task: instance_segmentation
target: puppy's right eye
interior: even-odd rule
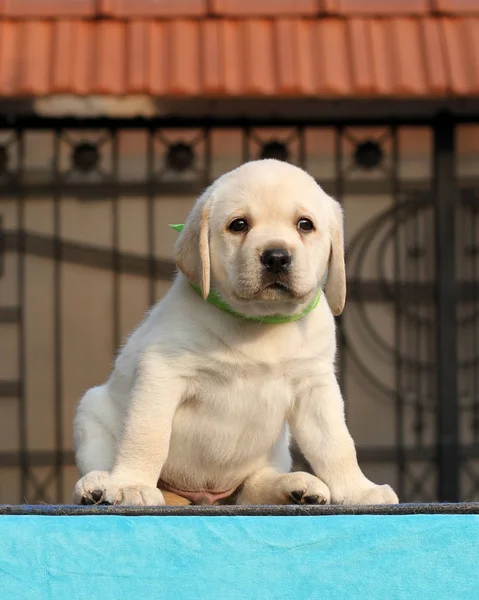
[[[230,224],[228,228],[230,231],[234,233],[245,232],[248,230],[248,224],[246,220],[244,219],[239,218],[234,220],[230,223]]]

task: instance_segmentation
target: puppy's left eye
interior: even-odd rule
[[[239,218],[237,218],[231,222],[228,228],[230,231],[235,233],[246,232],[248,229],[248,223],[245,219]]]
[[[313,230],[314,228],[313,222],[309,219],[305,218],[298,220],[297,227],[301,232],[309,232]]]

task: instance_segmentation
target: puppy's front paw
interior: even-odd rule
[[[351,490],[345,494],[333,495],[332,501],[333,503],[353,505],[367,505],[390,504],[398,504],[399,502],[397,495],[389,485],[379,485],[371,484],[369,485],[355,490]]]
[[[308,473],[302,472],[295,472],[286,474],[280,479],[280,483],[285,499],[285,504],[327,504],[330,500],[330,493],[328,487],[318,478]]]
[[[73,495],[73,502],[76,504],[89,505],[102,504],[136,506],[153,506],[164,505],[165,501],[160,490],[153,487],[135,484],[112,477],[108,472],[98,471],[92,471],[80,479],[76,484]]]
[[[165,501],[162,493],[159,489],[155,487],[132,483],[127,481],[119,480],[112,477],[106,483],[103,496],[105,503],[114,505],[135,506],[155,506],[164,505]]]
[[[364,490],[360,496],[360,500],[357,504],[398,504],[399,500],[398,497],[392,488],[388,485],[376,485],[369,489]]]
[[[105,503],[104,497],[105,485],[110,476],[108,472],[104,471],[92,471],[80,479],[75,486],[73,494],[73,504],[90,505]]]

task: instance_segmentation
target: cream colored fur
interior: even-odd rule
[[[343,228],[341,208],[303,170],[276,160],[250,162],[219,178],[196,202],[175,248],[179,273],[167,295],[152,309],[121,350],[108,382],[87,392],[80,401],[74,425],[77,464],[82,476],[74,490],[74,502],[101,496],[102,501],[119,504],[159,505],[165,501],[157,485],[159,477],[178,489],[222,491],[242,485],[237,502],[258,504],[291,503],[291,493],[299,491],[314,501],[353,504],[398,502],[390,486],[377,486],[366,478],[358,466],[354,444],[345,423],[343,403],[333,367],[336,351],[334,314],[340,314],[344,306],[346,290],[343,250]],[[247,315],[293,314],[308,306],[327,274],[325,293],[316,309],[296,322],[268,325],[236,318],[205,302],[192,288],[188,279],[200,285],[205,298],[212,286],[235,309]],[[259,257],[264,248],[284,247],[294,256],[287,281],[289,291],[264,286],[264,269]],[[317,475],[290,472],[289,429]],[[247,234],[230,233],[228,226],[234,218],[246,218],[251,226]],[[309,233],[298,232],[297,223],[300,218],[311,218],[316,229]]]

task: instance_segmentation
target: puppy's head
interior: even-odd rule
[[[333,314],[339,315],[344,308],[346,289],[343,247],[343,222],[341,208],[306,172],[287,163],[269,159],[250,162],[222,176],[208,188],[198,200],[188,218],[175,247],[177,267],[193,282],[201,286],[204,298],[208,296],[211,285],[237,311],[250,316],[296,313],[312,301],[327,271],[325,294]]]

